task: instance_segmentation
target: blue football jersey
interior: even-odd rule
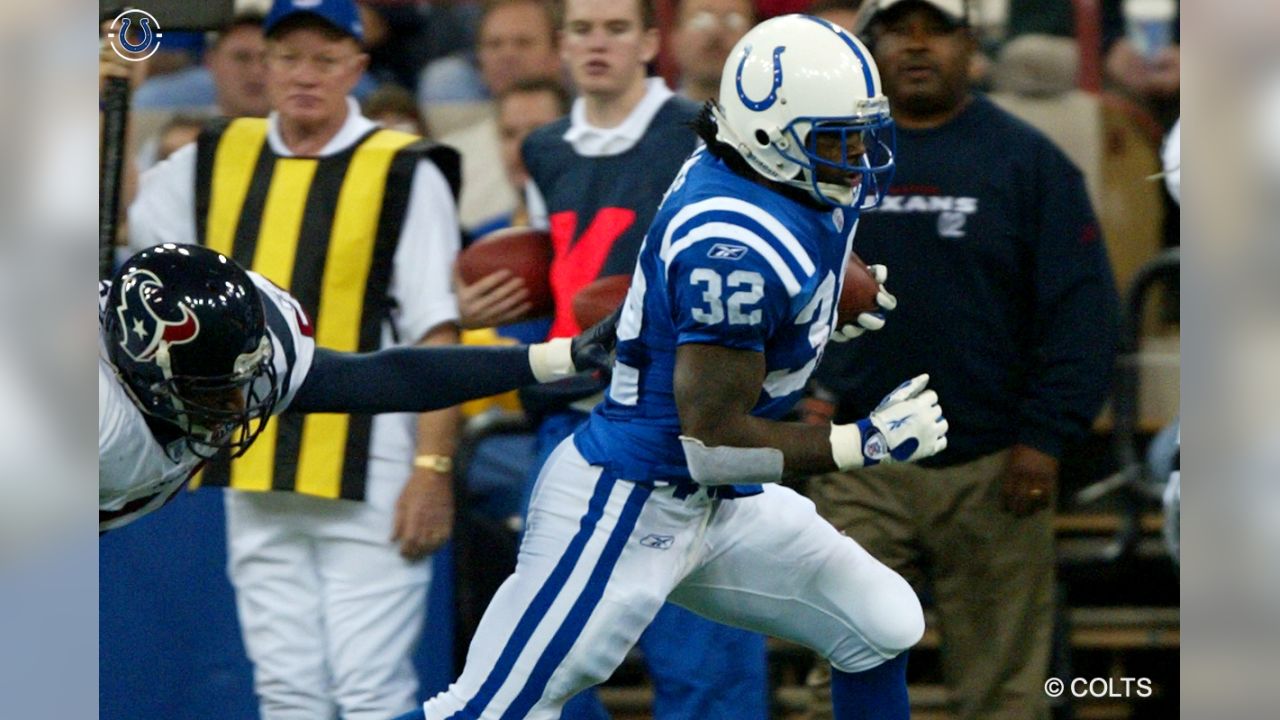
[[[676,348],[683,343],[711,344],[764,353],[767,375],[752,413],[757,416],[780,419],[799,399],[832,330],[843,272],[856,226],[857,214],[848,208],[821,210],[796,202],[734,173],[704,149],[692,154],[670,187],[644,240],[618,328],[618,344],[611,385],[603,401],[574,437],[582,456],[615,477],[638,482],[690,482],[680,439],[681,429],[673,389]]]

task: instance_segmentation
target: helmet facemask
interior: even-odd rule
[[[236,358],[232,372],[217,376],[202,376],[173,373],[167,346],[156,353],[156,361],[166,378],[149,386],[148,391],[158,402],[149,405],[154,409],[150,413],[175,425],[184,434],[189,448],[200,457],[209,458],[225,449],[235,458],[244,453],[264,428],[277,402],[277,374],[274,366],[270,338],[264,335],[255,349]]]
[[[886,107],[883,115],[864,119],[854,118],[797,118],[784,129],[783,135],[789,142],[774,142],[779,155],[801,167],[797,177],[783,182],[807,190],[816,200],[828,205],[852,207],[865,210],[878,206],[888,190],[894,169],[895,131]]]

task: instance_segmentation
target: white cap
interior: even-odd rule
[[[864,29],[881,14],[899,5],[913,2],[931,6],[944,16],[947,20],[957,25],[969,25],[969,4],[967,0],[874,0],[864,7],[858,23],[859,32]]]
[[[1125,17],[1132,20],[1172,20],[1177,12],[1176,0],[1123,0],[1122,11]]]

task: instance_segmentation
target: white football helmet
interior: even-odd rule
[[[732,50],[723,69],[716,119],[718,124],[717,139],[733,147],[758,173],[771,180],[804,189],[822,204],[868,208],[877,206],[887,191],[894,165],[894,130],[887,99],[883,94],[877,67],[870,53],[860,41],[832,23],[816,17],[794,14],[767,20],[746,33]]]

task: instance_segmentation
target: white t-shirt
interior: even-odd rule
[[[99,339],[99,531],[120,527],[162,506],[201,467],[202,461],[181,438],[163,447],[154,437],[144,417],[106,357],[106,348],[100,332]],[[310,369],[314,354],[314,340],[302,332],[299,318],[304,317],[301,307],[294,298],[256,273],[249,272],[263,299],[264,312],[282,317],[291,337],[287,343],[267,326],[273,345],[273,362],[279,382],[288,384],[280,388],[281,397],[273,410],[277,415],[289,406]],[[100,327],[103,307],[110,284],[101,283],[99,301]],[[269,380],[258,380],[265,385]]]
[[[458,308],[451,284],[452,268],[461,245],[458,216],[450,186],[440,171],[429,159],[418,162],[411,185],[408,205],[393,261],[389,292],[397,307],[392,317],[401,345],[414,345],[437,325],[458,320]],[[129,210],[130,247],[135,251],[166,242],[196,243],[196,145],[192,142],[141,175],[138,195]],[[408,468],[417,449],[417,414],[378,414],[372,422],[368,494],[373,494],[378,460],[393,463],[397,469]],[[348,98],[348,115],[341,129],[317,155],[325,157],[347,150],[377,125],[360,114],[356,100]],[[269,114],[267,142],[278,156],[294,156],[280,135],[278,114]],[[394,345],[390,324],[383,323],[382,348]],[[379,494],[399,495],[397,489],[379,489]]]

